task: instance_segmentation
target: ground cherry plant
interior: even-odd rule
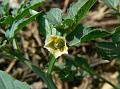
[[[36,73],[46,84],[48,88],[49,89],[57,89],[55,82],[52,79],[52,72],[55,68],[59,73],[61,80],[73,79],[75,77],[79,79],[79,77],[82,76],[77,70],[79,68],[86,72],[83,76],[85,76],[87,72],[88,75],[99,77],[102,81],[106,82],[116,89],[120,89],[119,85],[117,86],[116,86],[109,81],[100,76],[99,74],[95,73],[91,66],[86,62],[84,58],[77,56],[70,56],[68,52],[69,48],[74,47],[88,41],[95,40],[96,44],[97,51],[103,59],[119,59],[120,57],[120,27],[115,27],[117,28],[110,30],[112,31],[107,31],[106,29],[90,27],[80,23],[81,20],[96,2],[98,0],[75,0],[75,2],[70,5],[65,14],[61,9],[57,8],[52,8],[48,11],[46,12],[42,11],[38,11],[38,7],[44,6],[44,0],[23,0],[20,5],[19,7],[11,9],[9,7],[9,0],[3,0],[3,1],[0,5],[0,29],[3,29],[4,31],[3,35],[1,35],[0,40],[0,55],[14,59],[19,61],[29,67],[29,69]],[[40,68],[35,65],[33,65],[31,61],[25,57],[24,56],[17,44],[17,38],[16,38],[19,31],[23,29],[26,25],[32,22],[32,21],[36,21],[38,24],[40,33],[42,33],[45,39],[45,41],[44,48],[49,51],[48,64],[47,71],[44,71]],[[9,75],[3,71],[0,71],[0,89],[30,89],[30,86],[27,84],[16,80]],[[119,7],[120,0],[103,0],[104,3],[110,8],[114,11],[114,15],[119,19],[120,15],[120,5]],[[111,41],[107,42],[106,41],[102,42],[97,42],[96,38],[103,38],[105,37],[111,37],[112,39]],[[62,65],[57,63],[58,56],[59,57],[63,55],[66,62]]]

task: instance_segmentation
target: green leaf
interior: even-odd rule
[[[76,22],[79,23],[79,22],[85,15],[95,3],[97,1],[95,0],[88,0],[88,2],[80,9],[75,17],[76,18]]]
[[[76,78],[81,77],[83,77],[83,70],[85,73],[85,71],[89,73],[90,74],[92,74],[93,70],[92,69],[85,58],[76,56],[72,57],[74,56],[64,56],[65,61],[64,68],[62,69],[60,69],[60,75],[61,73],[60,77],[64,80],[68,79],[66,80],[70,79],[73,80],[76,76]],[[76,69],[83,69],[81,71]],[[59,70],[59,67],[58,68]],[[61,74],[62,73],[64,74]]]
[[[9,8],[10,10],[9,5],[9,0],[2,0],[2,3],[0,3],[0,17],[5,16],[9,13]]]
[[[116,43],[120,42],[120,27],[118,27],[113,30],[112,39],[113,42]]]
[[[113,32],[113,34],[120,34],[120,26],[118,27],[116,27]]]
[[[73,57],[70,57],[66,58],[68,57],[65,58],[66,62],[67,65],[72,67],[74,65],[77,69],[79,66],[82,70],[83,68],[83,71],[88,71],[86,72],[91,73],[93,71],[89,64],[88,65],[87,59],[83,58],[84,57],[74,56],[76,57],[71,58]]]
[[[119,58],[120,56],[119,52],[120,54],[120,43],[116,44],[118,43],[108,42],[97,42],[96,45],[97,49],[98,47],[98,52],[103,58],[108,59]]]
[[[76,56],[74,62],[75,66],[82,68],[83,70],[91,74],[92,74],[93,70],[92,69],[85,58]]]
[[[47,35],[51,34],[51,28],[49,23],[47,19],[44,18],[44,14],[42,14],[38,16],[37,20],[39,24],[39,30],[46,38],[46,34]]]
[[[2,40],[4,41],[0,40],[0,48],[4,47],[5,45],[6,47],[7,41],[8,40]]]
[[[28,18],[24,18],[20,20],[17,21],[15,20],[10,28],[10,29],[7,30],[5,34],[6,38],[11,39],[13,38],[16,32],[17,32],[24,27],[29,23],[35,19],[40,13],[38,13]]]
[[[29,8],[34,9],[40,6],[45,0],[31,0],[30,3],[30,4]]]
[[[18,20],[30,14],[29,11],[30,9],[34,9],[33,10],[42,5],[44,0],[34,0],[30,1],[30,5],[29,3],[29,0],[28,1],[28,2],[24,2],[22,3],[20,8],[18,9],[16,18],[14,19]],[[25,4],[24,5],[24,3],[25,3]]]
[[[0,71],[0,88],[3,89],[31,89],[30,86],[25,83],[21,82],[17,80],[16,80],[9,75],[5,72],[4,71]]]
[[[80,40],[82,42],[93,40],[97,38],[99,38],[106,37],[111,35],[111,33],[106,31],[107,30],[99,28],[93,29],[89,28],[84,30],[83,29],[83,34]]]
[[[9,1],[10,0],[2,0],[2,5],[5,5],[3,6],[8,5]]]
[[[80,38],[82,37],[82,33],[85,28],[86,30],[86,27],[80,24],[80,25],[76,27],[76,29],[69,34],[67,35],[67,39],[69,42],[69,46],[74,46],[78,44],[79,42],[80,44]]]
[[[70,33],[67,37],[67,39],[69,42],[69,46],[74,46],[83,42],[94,40],[97,38],[105,37],[110,35],[112,34],[108,32],[103,29],[98,28],[94,29],[96,28],[91,28],[80,24],[80,25],[77,26],[75,30]]]
[[[53,71],[54,65],[56,61],[56,59],[54,55],[52,54],[50,54],[49,59],[49,64],[47,73],[51,75],[52,71]]]
[[[10,49],[5,48],[1,48],[0,51],[0,55],[2,53],[4,55],[12,59],[16,59],[28,66],[28,68],[30,68],[33,72],[37,73],[40,78],[47,84],[48,88],[49,89],[57,89],[53,81],[52,82],[52,78],[51,75],[49,75],[41,70],[40,68],[32,64],[30,60],[25,58],[24,57],[20,51],[19,50],[15,50],[8,48]]]
[[[73,22],[68,25],[71,25],[72,23],[72,29],[74,29],[79,23],[79,22],[85,15],[94,4],[96,1],[97,0],[79,0],[71,6],[68,10],[68,16],[66,16],[65,20],[70,19],[74,20],[73,21]]]
[[[117,9],[118,6],[120,2],[120,0],[104,0],[102,1],[106,3],[105,4],[109,6],[110,8]]]
[[[77,0],[77,2],[72,4],[68,10],[68,17],[74,19],[76,15],[78,15],[79,10],[90,0]]]
[[[74,79],[76,72],[75,71],[71,71],[71,70],[67,68],[65,69],[60,70],[59,75],[60,79],[64,81],[73,80],[74,80]]]
[[[44,14],[42,14],[38,16],[37,20],[39,24],[39,31],[43,33],[42,34],[46,37],[52,35],[60,35],[60,31],[59,33],[56,28],[51,24],[50,24],[46,18],[45,18]]]
[[[6,16],[0,19],[0,24],[3,24],[1,25],[6,24],[6,25],[9,24],[9,25],[13,23],[14,19],[11,15],[7,16]]]
[[[46,14],[46,16],[45,16],[49,23],[51,23],[53,25],[59,25],[62,21],[62,10],[58,8],[53,8],[48,12]]]

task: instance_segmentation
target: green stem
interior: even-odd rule
[[[103,81],[107,83],[113,87],[115,89],[120,89],[117,87],[112,83],[98,74],[96,73],[91,69],[89,69],[89,70],[85,68],[82,66],[80,66],[80,68],[88,73],[92,76],[94,76],[94,75]],[[75,62],[73,61],[73,63],[77,63]]]
[[[110,85],[115,89],[120,89],[117,87],[109,81],[98,74],[93,71],[87,71],[86,69],[82,68],[84,70],[91,75],[94,75],[103,81],[109,84]]]
[[[24,65],[25,64],[33,71],[38,74],[47,85],[48,87],[48,89],[57,89],[53,81],[51,76],[49,76],[37,67],[34,65],[33,65],[28,61],[24,61]]]
[[[49,60],[50,60],[47,73],[49,75],[51,75],[53,69],[54,63],[55,65],[56,57],[55,59],[54,55],[50,54]]]
[[[90,74],[90,75],[94,75],[103,81],[107,83],[113,87],[115,89],[120,89],[117,87],[109,81],[98,74],[96,73],[93,72],[95,71],[86,71],[83,67],[83,71],[84,70]]]
[[[95,75],[100,79],[112,86],[114,89],[120,89],[114,85],[114,84],[110,82],[106,79],[99,75],[95,73],[93,74]]]
[[[43,81],[47,84],[48,88],[49,89],[57,89],[56,86],[53,81],[51,75],[49,75],[41,70],[41,69],[34,65],[27,59],[22,56],[20,52],[19,54],[21,55],[16,54],[18,53],[14,53],[14,51],[12,50],[10,51],[8,49],[4,49],[2,50],[6,52],[6,53],[11,55],[11,57],[15,57],[20,61],[26,65],[34,72],[40,76]],[[13,46],[16,52],[18,50],[18,49],[15,39],[13,41]],[[51,68],[50,71],[53,69],[52,68],[52,67],[49,68]],[[12,53],[11,51],[12,51],[13,51]],[[52,58],[53,58],[53,57],[52,56]],[[50,73],[51,73],[51,72],[50,72]]]
[[[51,77],[52,76],[48,76],[47,73],[43,72],[41,69],[34,65],[28,60],[23,57],[17,57],[19,60],[29,67],[29,69],[30,69],[34,72],[39,75],[42,80],[47,84],[48,88],[49,89],[57,89],[56,86],[53,81]]]
[[[13,47],[16,51],[18,49],[17,44],[15,38],[13,40]]]

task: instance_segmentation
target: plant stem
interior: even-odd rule
[[[55,65],[56,57],[55,59],[54,55],[50,54],[49,58],[50,62],[49,62],[47,74],[50,75],[51,75],[53,69],[54,63]]]
[[[52,76],[49,76],[37,67],[38,66],[33,65],[28,61],[24,61],[24,65],[25,64],[33,71],[38,74],[47,85],[48,87],[48,89],[57,89],[51,77]]]
[[[113,87],[115,89],[120,89],[117,87],[109,81],[98,74],[93,72],[94,71],[86,71],[87,70],[83,69],[91,75],[94,75],[103,81],[107,83]]]
[[[11,55],[15,57],[20,61],[23,63],[27,66],[28,66],[29,70],[30,69],[37,74],[38,74],[38,75],[47,85],[48,89],[57,89],[56,86],[53,81],[50,75],[48,77],[47,73],[43,72],[41,69],[34,65],[27,59],[21,56],[16,55],[14,52],[14,54],[8,53]]]
[[[48,75],[49,74],[42,71],[40,68],[37,67],[38,67],[32,64],[31,61],[30,61],[22,56],[18,55],[16,53],[14,53],[14,51],[13,52],[10,52],[6,50],[6,51],[4,50],[7,53],[13,56],[12,57],[14,56],[15,57],[20,61],[25,64],[25,65],[28,66],[28,68],[30,68],[31,70],[37,74],[41,77],[41,79],[47,84],[48,89],[57,89],[56,86],[53,81],[51,75]],[[15,50],[18,50],[18,48],[15,39],[13,40],[13,45]],[[52,62],[52,65],[50,66],[49,72],[51,73],[52,70],[52,67],[55,64]],[[52,60],[54,60],[55,59],[54,56],[52,56]],[[21,53],[20,54],[21,54]],[[15,59],[16,60],[16,59]],[[51,63],[50,64],[51,64]]]
[[[112,83],[106,79],[99,75],[95,73],[93,74],[95,75],[99,78],[102,79],[102,80],[110,85],[115,89],[120,89],[117,87]]]
[[[42,79],[47,85],[48,89],[57,89],[50,75],[48,75],[36,66],[34,65],[29,61],[25,59],[24,59],[23,63],[27,65],[32,71],[39,75]]]
[[[90,74],[90,75],[94,75],[103,81],[107,83],[113,87],[115,89],[120,89],[117,87],[112,83],[98,74],[93,71],[86,71],[83,67],[83,71],[84,70]]]
[[[16,51],[18,48],[15,38],[13,40],[13,47]]]

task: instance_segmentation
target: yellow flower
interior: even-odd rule
[[[52,36],[48,36],[45,41],[45,46],[44,47],[51,53],[56,57],[54,58],[57,58],[63,54],[68,54],[68,47],[66,46],[66,42],[65,38],[61,36],[51,35]]]

